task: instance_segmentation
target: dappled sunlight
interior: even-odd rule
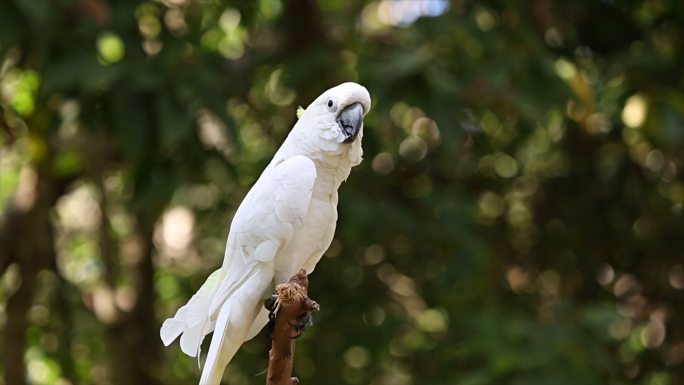
[[[668,277],[669,282],[673,289],[684,289],[684,267],[680,264],[678,264],[673,266],[670,270]]]
[[[417,327],[425,332],[434,333],[445,333],[448,329],[448,316],[446,312],[442,309],[426,309],[417,315],[415,318]]]
[[[160,17],[161,10],[151,3],[144,3],[137,7],[135,14],[138,22],[138,29],[143,39],[142,46],[145,53],[151,56],[159,53],[163,47],[160,39],[159,38],[162,31],[162,27]]]
[[[0,78],[2,80],[0,90],[0,95],[5,102],[21,115],[26,116],[33,112],[35,105],[34,99],[40,85],[40,78],[38,73],[32,70],[22,70],[12,68],[3,72]]]
[[[35,170],[30,167],[23,167],[19,175],[14,201],[18,209],[26,211],[30,209],[34,206],[36,197],[36,190],[37,176]]]
[[[219,25],[224,35],[218,43],[218,51],[225,57],[229,59],[239,59],[244,53],[244,48],[243,39],[245,34],[243,30],[239,28],[240,24],[241,16],[240,12],[234,9],[226,9],[221,15],[219,19]]]
[[[200,139],[205,146],[218,150],[228,157],[235,151],[234,146],[229,141],[226,134],[227,130],[225,123],[209,110],[204,109],[199,111],[198,118],[198,134]]]
[[[101,225],[102,215],[98,201],[99,197],[93,187],[85,184],[79,184],[74,187],[69,194],[63,196],[56,204],[56,209],[61,231],[57,241],[68,247],[60,248],[60,252],[57,257],[57,265],[64,277],[68,280],[78,285],[89,286],[101,279],[103,272],[103,266],[100,259],[100,252],[96,234]]]
[[[427,154],[427,145],[424,140],[420,137],[415,135],[409,135],[402,141],[399,147],[398,151],[400,156],[408,161],[412,162],[416,162],[422,160]]]
[[[386,175],[390,173],[394,170],[395,166],[395,160],[392,154],[387,152],[378,153],[372,160],[371,166],[374,171],[377,175]]]
[[[626,102],[621,115],[622,120],[625,125],[632,128],[637,128],[643,125],[647,115],[647,100],[641,95],[637,94],[630,97]]]
[[[449,7],[449,2],[445,0],[380,0],[369,4],[365,7],[362,18],[362,27],[367,30],[372,31],[380,29],[383,26],[407,26],[413,23],[420,17],[433,17],[441,15],[447,11]]]
[[[162,217],[155,237],[158,243],[157,247],[163,254],[172,258],[181,258],[187,253],[192,240],[195,222],[194,214],[188,209],[184,207],[174,207],[166,212]]]
[[[507,270],[506,277],[509,285],[511,289],[515,292],[519,294],[524,293],[533,293],[535,290],[533,281],[534,277],[530,271],[526,269],[521,267],[516,266]]]
[[[404,309],[410,316],[414,317],[427,307],[424,301],[417,293],[415,282],[409,277],[397,272],[391,264],[386,263],[379,266],[376,272],[378,279],[388,287],[393,297],[401,304]]]
[[[57,202],[56,209],[62,224],[67,231],[95,231],[100,225],[102,218],[95,190],[90,186],[84,184],[74,187],[69,194],[64,196]]]
[[[0,342],[10,363],[0,366],[0,383],[73,384],[182,384],[198,382],[197,360],[183,356],[176,345],[162,351],[158,326],[190,297],[224,258],[227,231],[240,203],[306,108],[323,89],[351,80],[367,87],[374,105],[364,118],[363,161],[339,188],[338,224],[332,243],[310,277],[310,296],[322,305],[314,324],[298,341],[294,369],[302,383],[372,385],[539,383],[676,385],[682,382],[684,265],[680,248],[684,210],[684,128],[679,10],[666,0],[639,3],[542,1],[532,3],[430,0],[314,1],[257,0],[246,2],[155,0],[136,3],[77,0],[67,2],[1,3],[0,22],[13,32],[0,35]],[[263,382],[269,339],[266,332],[245,344],[227,370],[223,382],[238,385]]]
[[[269,102],[280,107],[288,106],[292,104],[296,97],[296,93],[282,84],[282,80],[281,78],[283,73],[282,69],[275,69],[270,75],[265,88],[265,94]]]
[[[57,384],[70,384],[67,380],[60,381],[60,375],[59,364],[53,359],[45,357],[39,349],[31,349],[26,353],[27,361],[27,368],[30,380],[36,383]]]
[[[104,65],[114,64],[122,60],[125,54],[125,48],[123,42],[119,36],[112,32],[107,31],[100,34],[97,41],[98,59]]]
[[[615,277],[615,272],[612,266],[609,264],[603,263],[599,268],[596,274],[596,280],[601,286],[606,286],[612,283]]]

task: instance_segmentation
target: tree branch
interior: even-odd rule
[[[267,378],[267,385],[295,385],[299,383],[297,377],[291,377],[292,371],[296,337],[300,334],[295,326],[306,313],[319,310],[319,304],[307,297],[308,281],[306,271],[302,270],[291,278],[289,282],[276,286],[277,306],[277,314],[274,321],[272,336],[272,345],[269,355],[269,362]]]

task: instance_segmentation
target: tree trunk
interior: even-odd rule
[[[112,351],[110,364],[114,383],[124,385],[161,385],[160,379],[153,375],[160,359],[160,340],[156,331],[158,327],[154,314],[154,293],[153,236],[154,220],[138,214],[135,235],[136,240],[139,244],[140,255],[133,257],[135,261],[128,271],[132,275],[136,294],[136,303],[130,314],[121,318],[116,322],[111,324],[108,331],[109,345]]]
[[[24,356],[27,344],[26,333],[29,323],[27,316],[29,310],[32,305],[37,275],[42,270],[52,265],[55,258],[53,231],[50,219],[50,210],[63,192],[67,182],[54,179],[49,174],[50,162],[46,160],[34,169],[28,166],[23,170],[17,194],[10,203],[0,229],[0,258],[4,270],[13,263],[17,265],[21,279],[17,291],[10,296],[7,302],[7,320],[4,332],[4,342],[2,346],[2,354],[5,362],[4,379],[6,384],[23,385],[27,384]]]

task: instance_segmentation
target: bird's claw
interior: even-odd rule
[[[269,313],[268,317],[270,321],[274,321],[276,317],[278,308],[278,296],[274,294],[267,298],[264,302],[264,306],[268,311],[269,309]]]
[[[268,324],[269,335],[273,336],[272,335],[275,327],[275,320],[279,306],[278,297],[275,293],[268,298],[264,302],[264,307],[269,311],[268,316],[269,321]]]
[[[298,317],[295,323],[290,323],[292,322],[287,321],[288,325],[289,325],[295,329],[296,335],[291,339],[296,339],[302,336],[306,328],[313,325],[313,317],[312,312],[306,312],[299,317]]]
[[[312,312],[306,312],[299,316],[294,323],[287,321],[288,325],[295,329],[296,335],[290,338],[296,339],[302,336],[306,328],[313,325],[313,317]],[[270,333],[271,335],[275,326],[275,321],[279,308],[278,296],[275,294],[264,300],[264,306],[269,312],[268,316],[269,320],[269,327]]]

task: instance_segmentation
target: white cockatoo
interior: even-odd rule
[[[337,218],[338,188],[350,173],[352,167],[359,164],[362,159],[363,118],[372,106],[367,88],[350,82],[341,84],[324,92],[303,111],[298,111],[299,119],[269,164],[244,199],[236,212],[229,230],[223,265],[211,274],[195,295],[170,318],[163,323],[160,332],[163,343],[167,346],[180,336],[180,348],[191,357],[199,356],[201,343],[205,335],[214,332],[199,385],[219,385],[226,366],[243,343],[256,335],[268,323],[268,312],[262,302],[272,294],[276,285],[286,282],[302,268],[311,273],[333,239]]]

